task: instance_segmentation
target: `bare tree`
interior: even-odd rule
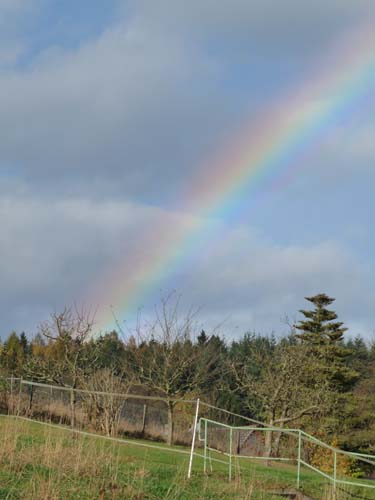
[[[61,313],[53,313],[48,321],[41,324],[39,328],[39,333],[48,340],[47,353],[46,357],[33,357],[25,368],[25,372],[33,379],[65,386],[70,388],[71,426],[75,427],[75,418],[76,396],[75,391],[81,379],[95,368],[95,353],[87,349],[87,342],[92,335],[95,315],[88,309],[75,307],[71,308],[66,307]]]
[[[168,416],[168,436],[167,441],[169,445],[173,443],[174,409],[177,402],[190,397],[195,397],[199,384],[202,384],[205,374],[210,367],[210,363],[199,363],[200,351],[193,342],[192,338],[194,327],[194,319],[197,311],[190,310],[184,315],[180,315],[180,299],[171,294],[168,298],[162,298],[160,308],[155,310],[155,322],[147,324],[144,332],[141,327],[137,327],[136,338],[133,343],[129,343],[128,350],[134,373],[140,384],[145,387],[153,394],[163,397],[166,401]]]
[[[117,434],[119,420],[122,408],[126,400],[123,395],[128,394],[132,384],[132,380],[123,373],[119,374],[114,368],[104,368],[98,370],[90,377],[83,381],[83,385],[87,391],[84,395],[84,400],[88,416],[90,420],[97,430],[100,430],[108,436],[113,436]]]

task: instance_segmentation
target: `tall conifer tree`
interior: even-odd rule
[[[300,310],[305,319],[301,321],[294,327],[301,332],[295,335],[304,344],[310,346],[311,354],[320,361],[320,366],[326,376],[333,384],[336,389],[341,390],[347,389],[357,379],[357,373],[345,364],[345,360],[350,353],[350,350],[346,348],[343,342],[344,334],[348,329],[344,327],[342,322],[337,321],[337,313],[326,308],[336,300],[323,293],[310,297],[305,298],[314,305],[314,310]]]
[[[334,322],[337,318],[337,314],[333,311],[327,309],[327,306],[333,303],[335,299],[331,298],[325,294],[322,293],[312,297],[306,297],[306,300],[314,304],[315,309],[311,311],[307,310],[300,310],[306,319],[301,321],[295,327],[303,333],[296,335],[305,343],[316,346],[322,346],[328,344],[336,344],[341,341],[347,328],[343,327],[343,322]]]

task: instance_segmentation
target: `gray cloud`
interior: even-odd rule
[[[137,2],[133,16],[123,20],[103,33],[97,40],[84,43],[75,52],[56,47],[44,49],[28,68],[0,76],[0,119],[2,163],[11,166],[31,184],[56,192],[90,193],[111,196],[139,196],[159,202],[170,195],[171,190],[179,190],[188,177],[200,165],[200,161],[229,136],[253,107],[269,96],[259,94],[259,88],[267,81],[272,82],[269,91],[274,91],[278,76],[267,74],[270,68],[278,68],[277,55],[267,54],[267,44],[303,67],[308,60],[303,42],[309,45],[317,57],[327,45],[321,31],[333,38],[346,28],[346,21],[370,8],[370,3],[333,2],[327,7],[322,1],[311,4],[289,1],[275,7],[274,2],[237,2],[157,2]],[[242,55],[243,62],[239,67],[232,53],[225,50],[233,44],[250,48]],[[231,70],[238,74],[234,78],[240,81],[242,73],[249,82],[246,91],[227,82]],[[214,50],[211,43],[219,44],[219,49]],[[299,23],[291,22],[291,13]],[[279,67],[281,81],[283,68]],[[217,38],[210,43],[210,36]]]
[[[246,330],[257,330],[263,333],[285,333],[289,331],[283,321],[286,315],[292,320],[299,317],[299,309],[307,307],[303,297],[322,292],[330,294],[337,299],[335,307],[340,317],[349,327],[352,335],[360,333],[369,339],[373,331],[372,312],[375,297],[368,278],[374,274],[372,269],[364,264],[359,264],[356,256],[335,241],[325,241],[310,245],[280,245],[245,227],[239,227],[229,232],[221,231],[226,237],[217,241],[205,258],[200,257],[194,268],[194,273],[189,272],[180,280],[183,284],[182,293],[186,302],[202,307],[202,315],[207,318],[207,324],[212,327],[227,319],[223,326],[222,331],[233,335],[236,331],[240,333]]]
[[[352,329],[353,334],[360,332],[368,337],[371,330],[373,295],[368,284],[370,272],[365,265],[359,265],[354,256],[333,240],[311,245],[279,245],[246,227],[230,230],[223,228],[219,232],[226,237],[210,247],[206,253],[195,257],[188,267],[177,272],[164,287],[174,288],[177,282],[185,305],[201,306],[202,325],[209,329],[226,320],[220,331],[230,336],[248,329],[258,329],[264,333],[288,331],[281,321],[286,313],[292,318],[303,305],[303,296],[325,291],[337,298],[337,309],[341,317]],[[73,199],[51,203],[28,198],[21,200],[3,199],[0,205],[0,218],[3,228],[1,242],[1,269],[2,283],[0,300],[4,308],[0,325],[3,335],[8,326],[35,331],[36,325],[52,311],[74,301],[81,302],[88,299],[88,290],[99,290],[104,277],[126,258],[127,251],[131,256],[136,251],[141,251],[142,233],[138,228],[151,227],[154,220],[170,222],[171,214],[155,208],[122,202],[93,203],[87,200]],[[156,294],[151,291],[150,306],[154,303]],[[179,214],[174,214],[174,223],[179,224]],[[104,307],[109,307],[109,303],[102,302]],[[119,266],[117,272],[123,274]]]
[[[0,218],[2,226],[0,245],[2,287],[0,291],[2,333],[10,326],[31,330],[49,311],[75,299],[80,300],[122,257],[138,250],[142,235],[155,219],[179,220],[172,207],[211,152],[227,142],[248,116],[303,79],[329,45],[351,26],[375,13],[373,0],[334,0],[327,2],[221,0],[136,2],[97,38],[83,41],[77,49],[67,49],[62,44],[44,48],[21,67],[13,67],[26,42],[16,26],[19,20],[33,11],[30,3],[0,0],[0,28],[7,24],[8,30],[0,36],[0,55],[8,66],[0,74]],[[212,324],[231,314],[228,331],[238,328],[278,329],[280,317],[303,306],[302,296],[323,290],[335,296],[344,320],[366,334],[370,328],[372,300],[370,271],[357,263],[356,255],[333,236],[330,241],[323,234],[303,243],[275,242],[242,227],[233,231],[226,229],[224,238],[206,259],[201,255],[189,272],[180,271],[175,281],[163,285],[180,288],[187,302],[202,306],[206,320]],[[317,193],[328,198],[334,186],[337,192],[347,176],[347,185],[360,169],[370,180],[373,116],[359,114],[351,130],[338,127],[308,160],[290,195],[295,199],[313,205]],[[357,301],[361,294],[368,296],[364,301]]]
[[[83,302],[88,296],[88,290],[106,271],[110,262],[119,260],[119,255],[127,251],[133,251],[132,244],[139,227],[145,224],[153,215],[156,209],[134,205],[126,202],[93,203],[83,199],[73,199],[57,200],[52,203],[48,200],[26,197],[20,198],[2,197],[0,204],[0,219],[2,223],[2,233],[0,241],[1,275],[0,302],[4,308],[1,321],[2,332],[10,325],[16,328],[33,328],[37,322],[41,320],[40,311],[46,314],[74,301]]]
[[[256,1],[240,0],[204,1],[194,0],[188,3],[180,0],[171,3],[167,0],[155,3],[146,1],[137,2],[140,16],[149,29],[178,33],[189,38],[191,43],[214,40],[224,42],[221,47],[225,51],[232,48],[239,50],[242,57],[249,59],[249,54],[258,53],[262,57],[279,54],[285,59],[317,54],[340,34],[364,20],[374,19],[375,9],[372,0],[360,0],[354,3],[350,0],[333,0],[328,3],[323,0],[312,2],[302,2],[298,0],[285,0],[281,3],[270,0]]]
[[[216,124],[218,96],[210,97],[207,87],[203,84],[201,90],[191,93],[196,78],[206,81],[215,78],[215,67],[193,53],[185,52],[179,44],[167,48],[164,42],[138,32],[136,27],[122,27],[108,32],[96,42],[83,47],[75,54],[46,53],[35,62],[32,70],[1,78],[0,118],[2,161],[19,171],[31,185],[34,181],[40,188],[46,186],[54,191],[61,189],[84,192],[99,191],[115,194],[119,193],[150,195],[165,191],[165,175],[171,184],[179,181],[182,172],[196,163],[200,153],[217,139],[217,131],[224,127]],[[196,150],[191,148],[192,132]],[[232,112],[221,109],[228,117]]]

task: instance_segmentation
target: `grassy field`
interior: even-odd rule
[[[279,465],[271,467],[249,461],[235,462],[235,468],[242,468],[232,481],[228,482],[228,470],[226,466],[214,463],[212,474],[208,477],[203,475],[203,461],[197,456],[194,461],[193,478],[189,481],[186,477],[189,455],[176,451],[188,451],[180,447],[174,447],[175,452],[166,446],[155,443],[161,449],[153,449],[142,446],[145,442],[118,443],[99,438],[73,434],[69,431],[11,417],[1,417],[0,422],[0,499],[106,499],[119,498],[140,499],[155,499],[159,498],[174,499],[275,499],[283,497],[271,495],[271,490],[296,486],[296,467],[291,465]],[[330,499],[329,489],[322,479],[312,472],[303,470],[301,478],[304,491],[315,499]],[[338,498],[351,498],[342,493]],[[374,498],[365,495],[360,498]]]

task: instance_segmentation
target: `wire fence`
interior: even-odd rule
[[[77,430],[86,430],[103,434],[109,436],[127,436],[187,445],[191,444],[193,416],[197,400],[172,399],[168,400],[157,396],[134,394],[111,393],[57,386],[39,383],[21,379],[10,378],[2,380],[0,394],[0,411],[4,413],[13,414],[51,423],[67,425]]]
[[[301,487],[301,468],[309,469],[321,477],[337,491],[341,487],[360,487],[375,491],[375,456],[348,452],[333,447],[298,429],[282,429],[267,426],[261,422],[195,399],[167,399],[147,394],[137,394],[96,391],[51,385],[11,377],[0,379],[0,413],[26,418],[91,435],[100,435],[125,442],[127,438],[142,438],[143,446],[158,446],[150,442],[163,442],[191,447],[189,470],[189,477],[194,457],[202,457],[205,474],[214,473],[216,463],[228,468],[229,479],[255,461],[266,465],[276,462],[285,462],[296,468],[296,486]]]
[[[78,430],[87,430],[111,436],[127,436],[162,441],[172,444],[191,445],[193,426],[197,399],[166,398],[144,394],[120,393],[77,389],[35,382],[19,378],[0,378],[0,412],[19,415],[46,422],[66,425]],[[242,416],[201,401],[199,416],[208,418],[232,425],[242,425],[246,422],[253,425],[263,424],[253,419]]]

